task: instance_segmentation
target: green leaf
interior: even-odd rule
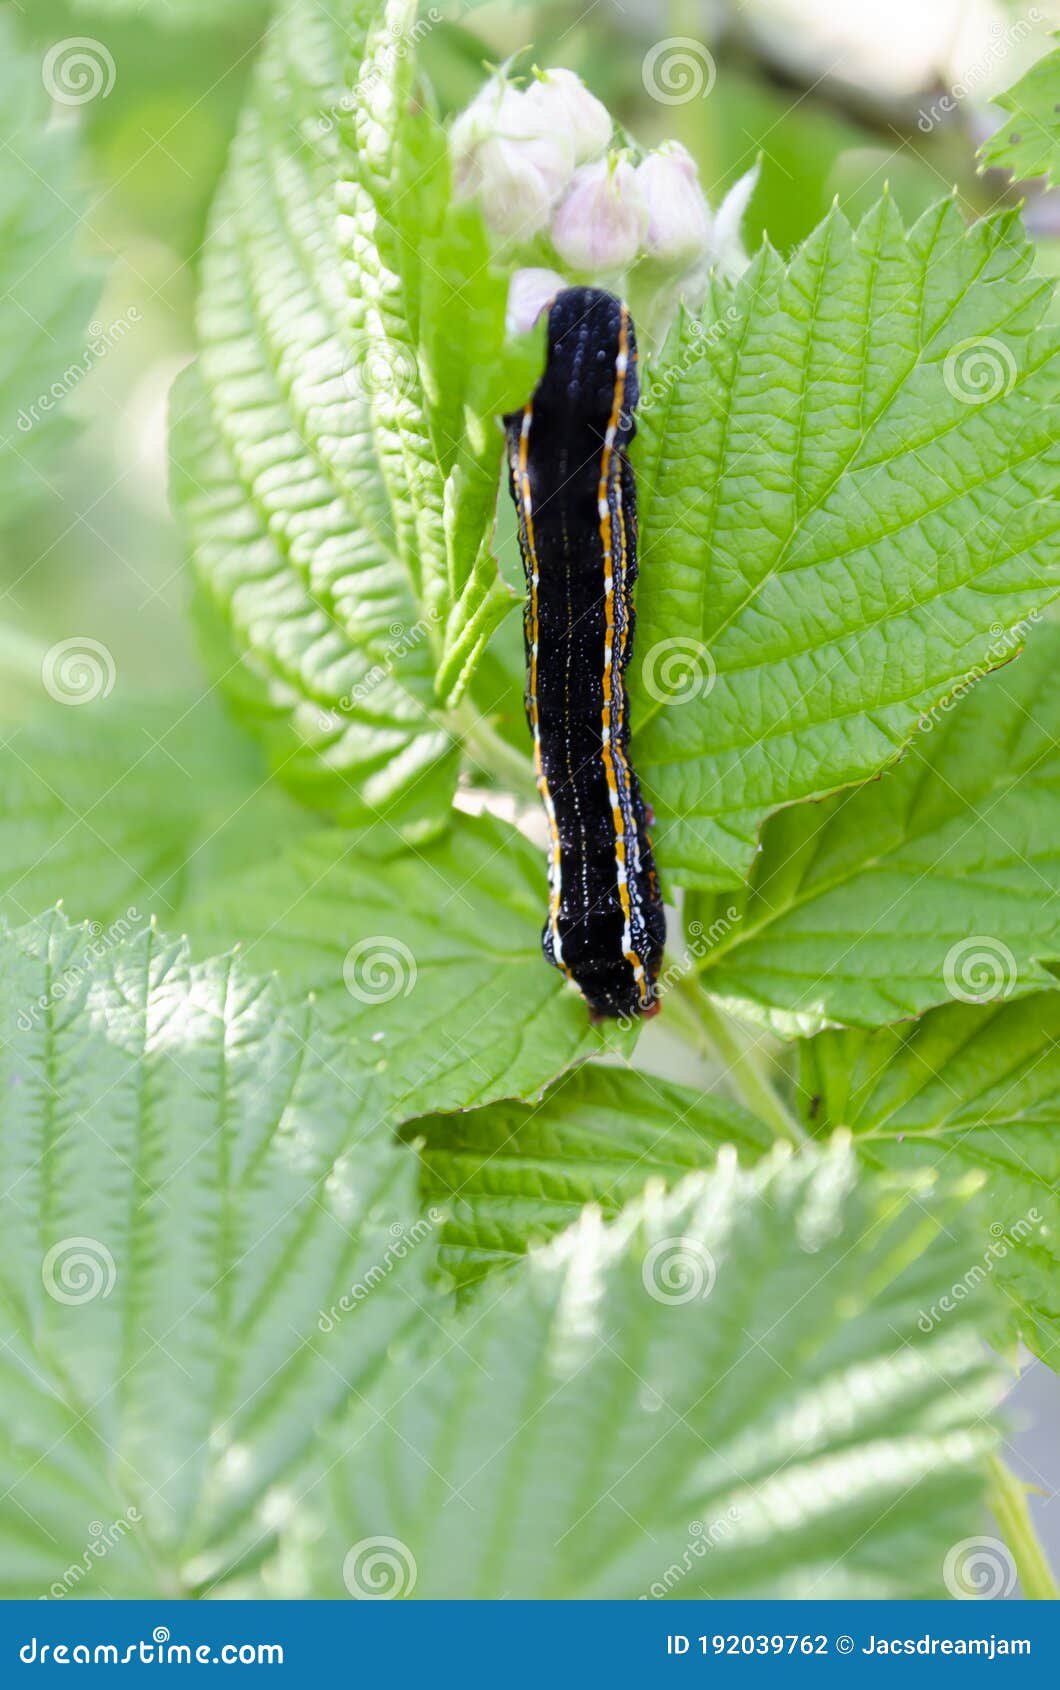
[[[337,243],[338,129],[347,38],[338,21],[317,8],[296,4],[276,20],[240,127],[203,256],[199,364],[178,383],[174,401],[175,500],[189,533],[207,650],[244,717],[262,730],[272,763],[304,800],[358,822],[385,811],[404,829],[435,825],[451,797],[457,763],[454,743],[434,711],[429,635],[410,583],[396,561],[389,506],[380,481],[367,395],[353,365],[346,290]],[[360,40],[372,7],[361,5]]]
[[[204,257],[197,368],[180,383],[174,410],[175,496],[190,538],[207,647],[243,713],[265,735],[274,764],[307,801],[359,826],[384,814],[409,837],[424,837],[443,823],[455,784],[460,746],[446,713],[460,698],[489,634],[514,603],[489,549],[503,446],[497,413],[524,395],[534,378],[531,347],[504,347],[505,282],[489,265],[485,234],[476,212],[449,208],[443,132],[412,100],[416,8],[348,0],[333,19],[308,0],[297,0],[274,25],[214,213]]]
[[[1056,461],[1054,333],[1037,328],[1052,286],[1028,273],[1033,254],[1012,212],[966,227],[952,202],[927,212],[908,233],[886,196],[854,231],[836,209],[787,266],[767,247],[731,294],[716,288],[703,333],[686,317],[648,387],[638,450],[643,524],[633,731],[638,766],[658,816],[657,846],[666,881],[715,890],[739,883],[751,866],[757,832],[770,810],[867,778],[895,758],[920,718],[988,659],[995,628],[1009,629],[1059,591],[1051,494]]]
[[[277,991],[230,957],[193,965],[185,948],[149,932],[112,944],[53,915],[0,938],[0,1206],[5,1244],[0,1266],[0,1380],[5,1406],[0,1429],[0,1480],[9,1502],[0,1521],[0,1588],[5,1596],[69,1595],[180,1596],[224,1578],[240,1556],[261,1556],[282,1509],[319,1475],[320,1436],[330,1417],[362,1387],[426,1305],[433,1222],[416,1214],[414,1159],[390,1141],[371,1099],[307,1010],[286,1008]]]
[[[873,1167],[906,1170],[940,1167],[949,1178],[969,1169],[982,1173],[986,1181],[970,1210],[979,1234],[952,1286],[941,1280],[924,1309],[927,1319],[945,1324],[979,1284],[989,1282],[995,1291],[1001,1325],[1018,1335],[1056,1371],[1060,1367],[1060,992],[1045,992],[1017,1002],[981,1006],[952,1005],[934,1012],[915,1025],[873,1033],[825,1033],[803,1047],[803,1094],[813,1099],[813,1125],[823,1133],[841,1125],[854,1131],[860,1158]]]
[[[260,753],[226,720],[209,697],[170,706],[144,701],[93,700],[78,679],[101,690],[107,686],[109,653],[76,643],[43,667],[53,689],[46,713],[19,727],[5,727],[0,745],[0,911],[17,924],[62,899],[68,915],[107,924],[124,919],[128,931],[152,917],[175,923],[185,903],[217,880],[236,876],[306,829],[305,814],[264,778]],[[38,658],[35,678],[40,689],[42,666]]]
[[[274,5],[274,0],[226,0],[222,8],[215,0],[73,0],[74,10],[87,12],[98,18],[102,16],[128,17],[137,22],[148,21],[157,26],[170,29],[237,28],[256,18],[263,18]]]
[[[1049,184],[1055,184],[1060,178],[1060,48],[1053,48],[1008,90],[993,97],[995,104],[1012,114],[978,150],[982,168],[994,167],[1010,170],[1018,181],[1044,176]]]
[[[720,1146],[732,1143],[754,1160],[773,1145],[773,1134],[755,1117],[723,1098],[642,1073],[589,1063],[561,1078],[535,1107],[509,1101],[481,1109],[435,1114],[408,1123],[402,1135],[421,1144],[424,1200],[444,1207],[448,1217],[441,1234],[440,1261],[460,1284],[471,1284],[496,1266],[513,1263],[533,1244],[543,1242],[576,1221],[585,1203],[595,1203],[610,1217],[654,1179],[670,1185],[692,1171],[712,1165]]]
[[[506,282],[491,268],[487,233],[476,209],[449,205],[447,138],[435,119],[413,103],[416,0],[388,0],[369,34],[363,60],[353,59],[354,102],[339,198],[347,278],[355,324],[364,338],[364,357],[388,378],[371,382],[372,412],[382,471],[390,493],[399,547],[437,635],[438,694],[446,703],[456,703],[490,634],[513,604],[490,548],[503,448],[499,416],[523,401],[537,378],[542,358],[540,335],[505,347]]]
[[[979,1455],[987,1446],[996,1379],[965,1307],[949,1325],[924,1334],[916,1325],[924,1300],[967,1261],[968,1236],[952,1203],[935,1214],[892,1189],[858,1179],[851,1154],[837,1150],[741,1172],[727,1155],[711,1175],[694,1175],[671,1195],[649,1194],[606,1229],[594,1215],[498,1281],[430,1351],[390,1370],[366,1409],[343,1427],[321,1522],[298,1521],[281,1550],[278,1591],[332,1597],[367,1589],[422,1598],[929,1597],[942,1595],[945,1552],[981,1525]]]
[[[590,1051],[631,1049],[637,1032],[591,1029],[582,998],[545,964],[539,940],[548,891],[541,852],[499,819],[458,816],[444,838],[406,856],[386,823],[361,833],[310,829],[309,819],[262,772],[259,753],[210,704],[114,706],[101,698],[82,710],[53,699],[49,719],[8,731],[0,755],[0,912],[24,921],[33,909],[62,900],[70,914],[129,933],[152,917],[187,928],[204,957],[240,941],[256,967],[276,970],[297,994],[315,990],[325,1019],[339,1028],[361,1066],[378,1077],[389,1105],[400,1119],[433,1108],[465,1107],[505,1096],[535,1097],[564,1069]]]
[[[337,831],[315,833],[265,865],[205,895],[185,913],[189,931],[205,953],[239,940],[255,967],[277,970],[293,991],[314,990],[324,1015],[347,1033],[359,1060],[374,1071],[396,1119],[489,1102],[501,1097],[537,1098],[551,1080],[582,1056],[610,1045],[629,1051],[637,1033],[590,1027],[584,1001],[541,957],[540,932],[546,898],[543,856],[520,833],[497,818],[458,816],[445,836],[421,850],[379,859],[388,842],[387,828],[357,837]]]
[[[13,524],[24,507],[55,492],[49,477],[57,450],[72,428],[70,409],[74,393],[95,362],[90,343],[100,340],[100,329],[91,330],[88,321],[99,284],[75,250],[85,196],[77,178],[75,133],[68,127],[46,127],[48,104],[43,85],[48,72],[38,53],[19,48],[10,15],[0,17],[0,299],[0,525]],[[106,80],[107,64],[100,62],[100,76]]]
[[[1052,893],[1060,877],[1060,704],[1055,681],[1060,658],[1060,628],[1053,624],[1035,630],[1025,654],[973,687],[955,706],[927,714],[903,761],[879,781],[816,806],[794,806],[769,821],[747,890],[696,911],[719,940],[703,959],[704,983],[726,1006],[786,1034],[815,1032],[828,1022],[869,1027],[914,1015],[950,999],[1017,997],[1054,983],[1050,963],[1060,956],[1060,909]],[[1015,650],[1015,643],[1001,638],[991,660]],[[736,920],[721,919],[722,902],[736,912]]]

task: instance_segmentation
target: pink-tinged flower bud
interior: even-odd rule
[[[686,266],[707,249],[711,239],[711,221],[709,208],[699,184],[697,168],[691,156],[679,142],[669,142],[647,156],[637,169],[636,176],[648,208],[649,218],[645,247],[647,253],[665,263],[679,263]]]
[[[458,200],[477,198],[489,228],[505,239],[529,239],[545,226],[555,202],[570,179],[574,164],[574,149],[569,135],[530,97],[495,76],[455,122],[450,137],[454,197]]]
[[[552,243],[561,259],[576,271],[593,274],[625,268],[636,257],[648,228],[648,210],[633,167],[624,159],[607,159],[580,167],[551,224]]]
[[[557,68],[543,71],[527,91],[527,97],[543,115],[548,128],[562,130],[570,138],[576,166],[600,157],[608,148],[613,132],[613,121],[605,106],[592,94],[576,74],[567,69]]]
[[[567,286],[565,279],[556,272],[545,268],[530,267],[517,270],[512,277],[507,301],[506,326],[509,336],[529,332],[553,297]]]

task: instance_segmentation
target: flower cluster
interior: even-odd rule
[[[512,276],[508,324],[514,333],[529,328],[556,290],[575,280],[599,282],[617,289],[634,266],[645,264],[657,299],[671,309],[680,297],[696,308],[712,268],[737,274],[746,262],[739,235],[740,223],[757,176],[757,167],[737,184],[715,214],[710,211],[692,156],[675,140],[639,156],[633,144],[614,146],[615,128],[609,112],[572,71],[553,68],[537,73],[526,88],[518,88],[503,71],[497,72],[453,124],[450,140],[455,198],[476,200],[492,234],[512,260],[538,258],[562,267],[526,263]]]
[[[545,228],[555,207],[577,172],[604,153],[613,134],[610,114],[573,73],[561,69],[544,72],[525,90],[517,89],[502,72],[492,77],[466,111],[455,122],[450,136],[456,198],[477,197],[490,229],[501,238],[526,242]]]

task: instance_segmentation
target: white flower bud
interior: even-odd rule
[[[539,103],[495,76],[455,122],[450,137],[454,197],[458,200],[477,198],[488,226],[497,234],[508,239],[529,239],[546,225],[553,206],[569,180],[574,166],[574,146],[565,129],[557,125]]]
[[[645,244],[647,253],[663,262],[687,265],[707,249],[711,240],[711,223],[709,207],[699,185],[697,168],[691,156],[679,142],[669,142],[647,156],[637,169],[636,176],[648,208],[649,221]]]
[[[532,329],[544,309],[555,295],[568,285],[563,277],[556,272],[545,268],[530,267],[517,270],[512,276],[507,303],[506,326],[509,336],[525,333]]]
[[[527,91],[527,97],[543,115],[548,129],[562,130],[570,138],[576,166],[597,159],[607,150],[613,131],[613,121],[605,106],[590,92],[576,74],[566,69],[545,69]]]
[[[560,258],[578,272],[596,273],[622,269],[637,256],[648,227],[648,210],[633,167],[624,159],[604,159],[577,169],[568,192],[552,220],[551,239]]]
[[[660,346],[681,302],[696,315],[701,310],[713,274],[718,273],[735,282],[749,263],[741,240],[741,224],[758,178],[759,168],[757,163],[728,193],[715,213],[708,212],[709,239],[683,269],[671,264],[653,291],[638,302],[638,333],[642,347]]]
[[[760,161],[756,161],[752,168],[741,177],[723,199],[715,216],[711,242],[712,258],[722,273],[732,278],[738,277],[748,265],[748,259],[742,240],[742,224],[760,174]]]

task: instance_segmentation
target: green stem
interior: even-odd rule
[[[1031,1515],[1027,1499],[1030,1488],[1014,1474],[998,1456],[990,1456],[988,1466],[990,1481],[988,1503],[1014,1559],[1024,1597],[1035,1600],[1057,1600],[1060,1595],[1044,1549],[1038,1537]]]
[[[537,800],[537,793],[529,751],[525,757],[504,739],[486,718],[480,715],[466,697],[450,716],[451,727],[464,739],[469,758],[477,768],[520,797]]]
[[[693,976],[688,976],[678,990],[695,1004],[698,1020],[716,1054],[725,1065],[729,1080],[741,1101],[771,1127],[779,1138],[798,1145],[808,1142],[807,1134],[779,1096],[753,1047],[741,1041],[731,1020],[718,1009]]]
[[[708,1041],[698,1013],[688,998],[679,991],[672,991],[666,995],[663,1014],[663,1022],[667,1029],[675,1034],[681,1043],[702,1056],[708,1051]]]

